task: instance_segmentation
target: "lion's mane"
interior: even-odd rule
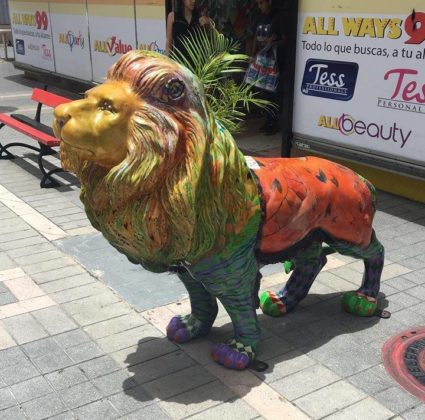
[[[64,167],[76,173],[81,183],[81,198],[91,222],[119,250],[127,255],[131,260],[145,264],[159,271],[166,271],[168,266],[183,260],[194,262],[205,256],[210,255],[223,246],[228,236],[241,230],[258,207],[254,204],[257,192],[243,158],[227,130],[217,125],[207,108],[202,88],[194,75],[186,69],[169,59],[151,52],[133,51],[122,57],[108,72],[108,80],[128,82],[141,101],[141,106],[133,115],[131,122],[127,158],[109,171],[89,161],[82,161],[65,146],[61,144],[61,159]],[[185,103],[166,104],[150,99],[159,95],[155,90],[173,76],[183,77],[186,87]]]

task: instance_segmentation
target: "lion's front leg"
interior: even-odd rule
[[[249,363],[255,359],[257,346],[260,339],[260,330],[256,312],[256,285],[258,273],[258,267],[253,250],[249,249],[243,249],[236,255],[229,259],[221,261],[218,265],[216,260],[214,265],[209,262],[204,263],[204,270],[195,270],[195,275],[205,286],[210,292],[220,300],[231,318],[234,329],[234,338],[229,342],[215,345],[212,351],[212,356],[215,361],[228,368],[235,369],[245,369]]]
[[[185,270],[177,274],[185,286],[189,294],[191,305],[191,314],[183,316],[176,316],[171,319],[167,327],[167,337],[171,340],[181,343],[186,342],[194,338],[208,334],[217,315],[218,309],[216,298],[211,295],[200,282],[196,280]]]

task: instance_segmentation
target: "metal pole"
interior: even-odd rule
[[[289,0],[289,6],[287,10],[290,15],[289,21],[291,26],[288,29],[288,42],[285,51],[285,56],[283,72],[283,82],[282,117],[282,138],[281,157],[290,157],[293,137],[292,126],[293,113],[295,69],[296,53],[297,29],[299,0]]]

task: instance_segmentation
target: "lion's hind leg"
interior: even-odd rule
[[[299,251],[293,260],[295,268],[285,286],[280,291],[276,293],[272,291],[266,291],[261,294],[260,301],[260,305],[263,312],[268,315],[276,317],[281,316],[293,310],[299,302],[307,296],[309,290],[320,271],[326,263],[327,259],[321,242],[316,241],[311,243],[308,247]]]
[[[342,254],[357,258],[363,259],[365,268],[361,287],[357,291],[347,292],[343,295],[342,305],[344,310],[353,314],[361,316],[373,316],[377,308],[377,299],[380,287],[380,280],[384,264],[384,247],[376,237],[375,232],[373,232],[370,244],[366,247],[362,247],[342,242],[336,241],[328,244],[335,250]]]
[[[176,316],[171,319],[166,330],[169,339],[179,343],[184,343],[194,338],[207,335],[209,332],[217,315],[218,309],[216,298],[209,293],[200,282],[194,279],[185,269],[177,274],[185,286],[189,294],[191,305],[191,314],[183,316]]]

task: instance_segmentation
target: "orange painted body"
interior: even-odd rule
[[[316,229],[320,229],[329,234],[333,239],[344,241],[357,245],[366,246],[370,243],[372,230],[372,223],[374,212],[374,200],[371,185],[352,170],[330,161],[314,157],[298,158],[260,158],[254,157],[260,168],[254,170],[261,186],[265,209],[259,250],[264,253],[275,253],[286,249],[303,239],[307,234]]]

